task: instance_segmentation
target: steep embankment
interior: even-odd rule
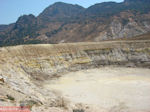
[[[89,68],[93,68],[105,65],[110,65],[129,66],[150,67],[150,62],[149,64],[150,58],[150,41],[148,40],[143,41],[145,40],[138,41],[134,40],[135,41],[110,41],[95,43],[83,43],[73,44],[75,43],[69,44],[60,44],[48,45],[50,44],[44,45],[23,45],[15,47],[5,47],[0,49],[0,60],[2,68],[3,66],[7,64],[15,66],[21,69],[30,74],[34,73],[39,72],[46,75],[47,73],[50,74],[61,73],[63,72],[84,69]]]
[[[55,107],[65,107],[66,103],[63,98],[60,98],[61,94],[57,91],[51,91],[49,88],[45,87],[45,83],[54,82],[51,80],[61,77],[68,72],[73,72],[85,69],[96,68],[103,66],[109,66],[109,65],[113,66],[134,67],[143,67],[150,68],[150,40],[135,40],[133,41],[110,41],[94,43],[76,43],[52,45],[47,44],[43,45],[23,45],[19,46],[7,47],[0,48],[0,76],[3,77],[5,83],[0,85],[1,89],[0,96],[0,104],[2,100],[2,105],[19,105],[23,101],[29,104],[29,105],[33,104],[38,105],[45,105]],[[10,102],[9,99],[11,99],[9,95],[13,96],[14,100]]]

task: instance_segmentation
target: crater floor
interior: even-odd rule
[[[150,111],[150,69],[136,68],[119,68],[109,67],[105,67],[103,68],[87,70],[69,73],[58,79],[48,82],[46,82],[45,87],[47,89],[55,91],[60,92],[62,96],[66,98],[72,103],[76,104],[78,103],[87,105],[101,109],[118,112],[125,111],[139,111],[141,112],[146,111]],[[120,111],[116,111],[119,110],[120,108]]]

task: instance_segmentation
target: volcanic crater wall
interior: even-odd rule
[[[47,44],[43,45],[23,45],[19,46],[9,47],[0,48],[0,65],[1,71],[8,69],[9,72],[9,69],[13,70],[18,74],[22,71],[33,77],[33,79],[44,80],[48,78],[52,78],[55,76],[59,76],[69,71],[76,71],[84,69],[94,68],[102,66],[114,65],[117,66],[139,67],[150,67],[150,41],[122,41],[124,42],[116,41],[105,41],[107,42],[89,43],[81,43],[73,44],[75,43],[65,44],[58,44],[51,45]]]

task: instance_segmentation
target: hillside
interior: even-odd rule
[[[18,18],[18,19],[15,23],[8,26],[2,25],[0,27],[0,46],[1,46],[24,44],[48,43],[54,44],[52,43],[83,42],[95,42],[105,40],[109,40],[121,38],[130,38],[150,32],[150,4],[149,0],[126,0],[120,3],[113,2],[109,2],[99,3],[89,7],[90,8],[84,8],[78,5],[75,5],[59,2],[53,4],[48,7],[36,17],[32,14],[28,15],[24,15]]]

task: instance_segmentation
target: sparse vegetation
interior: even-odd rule
[[[73,112],[86,112],[82,109],[74,109]]]
[[[0,101],[5,101],[5,100],[0,98]]]
[[[15,99],[15,98],[9,95],[6,95],[9,100],[14,101]]]
[[[62,108],[67,109],[68,103],[69,103],[66,99],[62,97],[57,97],[59,98],[55,99],[56,100],[51,102],[51,107],[58,107]]]
[[[36,101],[32,100],[29,100],[25,101],[21,101],[20,104],[21,107],[25,107],[24,106],[29,108],[31,110],[33,106],[38,104]]]

